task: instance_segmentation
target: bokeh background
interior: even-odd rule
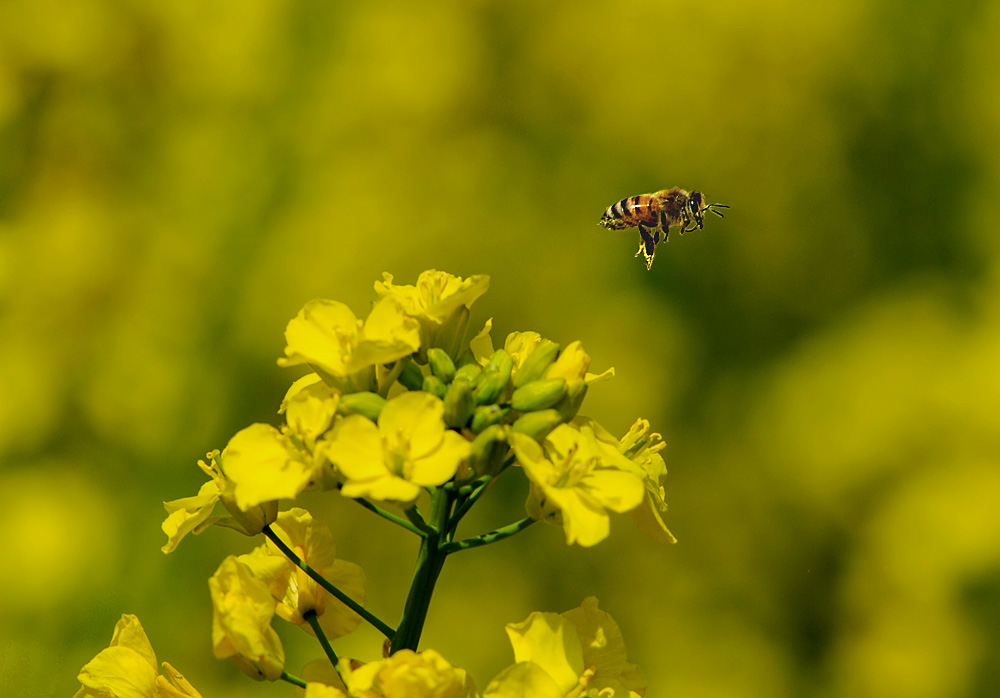
[[[248,551],[253,541],[215,529],[162,555],[161,501],[194,494],[204,478],[194,461],[253,421],[271,421],[293,374],[276,367],[285,324],[309,298],[336,298],[364,314],[383,270],[410,284],[424,268],[492,275],[491,292],[474,306],[474,326],[493,316],[498,343],[508,331],[532,329],[558,341],[582,340],[598,370],[615,365],[616,380],[592,388],[585,410],[618,434],[645,415],[667,440],[669,524],[681,542],[662,548],[636,533],[628,516],[614,519],[612,537],[593,550],[567,549],[557,529],[539,525],[498,545],[452,557],[445,569],[423,639],[484,684],[512,659],[502,626],[537,610],[565,611],[593,593],[622,625],[631,658],[646,671],[652,696],[950,698],[1000,696],[1000,4],[978,0],[714,1],[434,2],[4,0],[0,13],[0,695],[71,696],[79,668],[105,646],[121,612],[138,613],[159,655],[181,669],[207,697],[292,695],[289,685],[254,684],[211,654],[207,579],[226,553]],[[367,569],[371,609],[393,624],[398,619],[417,549],[412,538],[346,501],[309,495],[302,501],[335,528],[341,556]],[[651,273],[634,256],[638,236],[597,227],[603,209],[618,199],[678,184],[732,206],[725,218],[661,247]],[[522,517],[524,487],[512,482],[470,518],[469,534]],[[293,673],[321,652],[306,634],[278,622]],[[379,657],[379,636],[363,631],[339,644],[342,656]]]

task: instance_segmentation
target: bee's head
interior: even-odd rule
[[[707,204],[702,193],[694,190],[690,195],[688,203],[689,212],[693,221],[694,221],[699,229],[703,227],[704,211],[710,211],[720,217],[726,217],[716,208],[730,208],[727,205],[715,203],[711,204]]]

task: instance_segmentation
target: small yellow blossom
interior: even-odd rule
[[[250,568],[230,554],[208,581],[213,603],[213,619],[212,638],[214,654],[219,658],[231,658],[244,673],[257,680],[278,680],[284,671],[284,651],[278,635],[270,625],[276,606],[267,584],[255,576]]]
[[[427,270],[419,275],[415,286],[393,284],[393,276],[388,273],[383,273],[383,281],[375,283],[375,291],[381,299],[392,298],[402,306],[406,313],[420,322],[421,346],[424,350],[439,346],[455,358],[468,326],[469,308],[489,288],[489,276],[475,275],[465,279],[435,270]]]
[[[645,491],[643,503],[630,512],[638,529],[660,543],[672,544],[678,541],[665,524],[662,517],[667,508],[663,483],[668,472],[660,452],[666,446],[659,433],[649,431],[650,427],[648,420],[638,418],[621,439],[617,439],[592,419],[578,418],[573,421],[583,429],[592,431],[600,446],[608,457],[613,457],[620,453],[639,468],[643,478]]]
[[[611,531],[608,510],[619,512],[629,511],[641,503],[644,490],[639,468],[617,453],[617,459],[601,450],[590,432],[569,424],[561,424],[551,431],[542,444],[523,434],[511,433],[509,440],[517,455],[519,462],[531,483],[527,509],[530,516],[562,525],[567,543],[590,547],[605,539]]]
[[[272,522],[277,514],[277,500],[272,500],[249,507],[244,511],[237,506],[233,493],[233,483],[226,476],[221,465],[224,455],[215,450],[207,455],[210,464],[200,459],[197,464],[211,479],[202,485],[197,495],[163,503],[168,515],[160,527],[168,537],[168,541],[161,549],[165,554],[175,550],[180,541],[190,533],[197,535],[214,524],[231,528],[247,536],[259,535],[265,525]],[[220,500],[230,515],[212,516],[215,505]]]
[[[353,670],[345,659],[340,662],[340,670],[351,695],[366,698],[471,698],[476,695],[474,683],[464,670],[452,666],[437,652],[429,649],[418,653],[411,650],[402,650],[385,659],[365,664]]]
[[[284,498],[293,498],[313,483],[319,476],[314,458],[306,451],[299,450],[288,436],[270,425],[257,423],[242,430],[232,437],[225,451],[223,466],[230,482],[237,506],[243,511],[262,503]]]
[[[532,331],[516,331],[508,334],[504,344],[504,349],[510,354],[513,359],[514,364],[513,373],[516,374],[519,368],[523,365],[525,360],[543,339],[539,333]]]
[[[134,614],[124,614],[117,624],[109,647],[103,650],[81,670],[78,679],[82,685],[73,698],[201,698],[201,694],[178,672],[167,662],[162,663],[166,674],[159,675],[155,653],[139,620]]]
[[[360,321],[346,304],[330,300],[314,300],[306,304],[287,325],[285,357],[278,359],[278,364],[285,367],[305,364],[317,371],[334,387],[343,392],[357,392],[375,389],[375,366],[393,362],[420,350],[419,323],[404,312],[398,301],[392,298],[385,298],[375,304],[366,321]]]
[[[600,374],[592,374],[588,372],[591,360],[589,356],[583,349],[581,342],[573,341],[563,349],[554,363],[549,367],[545,377],[549,378],[560,377],[564,378],[570,386],[581,382],[586,385],[607,380],[614,376],[615,370],[612,366]]]
[[[306,685],[305,691],[301,694],[304,698],[349,698],[348,694],[338,688],[321,683],[311,682]]]
[[[388,401],[379,416],[377,425],[362,415],[352,415],[339,420],[325,442],[318,447],[344,480],[342,494],[349,497],[366,497],[386,501],[412,502],[424,487],[444,484],[454,476],[459,463],[469,456],[472,445],[457,432],[447,429],[443,420],[444,406],[440,399],[427,393],[415,391],[404,393]]]
[[[302,615],[310,611],[315,613],[327,637],[333,639],[348,634],[357,628],[361,621],[360,617],[331,595],[284,555],[272,542],[268,542],[251,553],[237,558],[252,570],[256,576],[268,584],[272,596],[277,599],[276,614],[287,621],[298,625],[311,634],[315,633]],[[288,547],[312,568],[355,601],[363,605],[366,600],[366,581],[362,569],[356,564],[336,558],[336,547],[328,527],[314,521],[310,513],[302,508],[293,508],[279,514],[271,528]]]
[[[637,419],[627,434],[619,440],[619,450],[642,468],[645,474],[644,482],[646,491],[643,504],[631,512],[638,529],[658,542],[672,544],[678,541],[665,524],[662,517],[667,508],[663,483],[668,472],[663,458],[659,452],[666,446],[659,433],[649,432],[649,422],[644,419]]]
[[[619,627],[609,614],[599,610],[597,600],[590,596],[577,608],[561,614],[534,612],[523,622],[506,625],[517,663],[503,672],[487,686],[483,698],[513,698],[517,696],[576,698],[587,696],[603,696],[618,698],[639,698],[645,695],[646,683],[636,666],[627,662],[625,649]]]
[[[337,412],[340,396],[339,392],[325,383],[316,373],[310,373],[296,380],[286,393],[278,412],[285,415],[288,433],[294,436],[306,450],[312,451],[318,438],[330,428]]]

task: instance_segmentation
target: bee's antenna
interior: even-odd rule
[[[709,210],[720,217],[724,218],[725,216],[714,208],[730,208],[730,206],[722,204],[714,203],[716,204],[711,204],[705,207]]]

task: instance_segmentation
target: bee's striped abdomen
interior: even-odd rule
[[[657,214],[654,208],[654,198],[648,194],[643,194],[624,199],[610,206],[605,212],[600,222],[604,227],[617,230],[634,227],[640,224],[653,225],[657,224]]]

